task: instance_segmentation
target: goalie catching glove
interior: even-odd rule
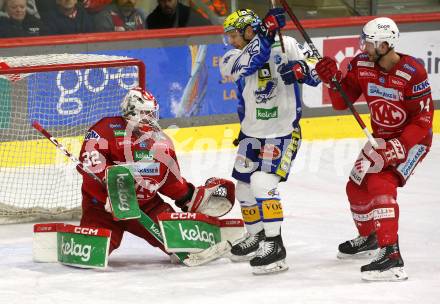
[[[207,180],[204,186],[200,186],[196,188],[192,187],[184,197],[176,201],[175,204],[185,212],[196,212],[215,217],[220,217],[228,213],[233,207],[235,199],[235,187],[232,181],[224,179],[212,177]]]

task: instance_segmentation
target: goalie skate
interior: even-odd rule
[[[337,259],[360,259],[371,258],[376,254],[378,247],[377,241],[375,233],[371,233],[368,237],[359,236],[352,240],[347,241],[339,245],[338,250]]]
[[[261,245],[257,252],[255,257],[249,262],[253,269],[252,272],[256,275],[268,274],[280,272],[288,270],[288,267],[285,261],[286,251],[284,247],[282,242],[281,235],[274,237],[268,237]]]

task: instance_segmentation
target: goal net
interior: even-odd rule
[[[72,54],[53,54],[47,55],[0,58],[0,224],[40,220],[74,219],[80,217],[81,207],[81,177],[77,172],[74,165],[49,142],[30,125],[36,119],[73,154],[78,156],[84,134],[89,127],[105,116],[114,116],[120,113],[119,106],[123,97],[130,88],[145,84],[145,67],[141,61],[119,56]]]

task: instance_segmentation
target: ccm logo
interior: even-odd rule
[[[196,214],[194,213],[173,213],[170,215],[171,219],[196,219]]]
[[[74,230],[75,233],[90,235],[97,235],[98,233],[98,229],[94,229],[85,227],[75,227]]]

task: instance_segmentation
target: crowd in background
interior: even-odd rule
[[[225,16],[228,12],[226,0],[190,0],[186,1],[178,0],[0,0],[0,38],[19,37],[100,32],[113,32],[182,27],[212,25],[212,14],[219,16]]]

